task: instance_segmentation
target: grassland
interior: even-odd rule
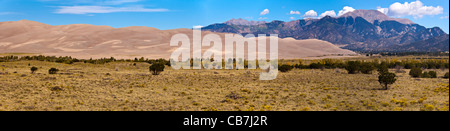
[[[52,110],[63,111],[67,110],[82,111],[111,111],[130,111],[240,111],[327,111],[363,111],[367,110],[374,111],[418,111],[422,110],[431,111],[443,110],[448,112],[449,106],[449,80],[441,78],[411,78],[405,69],[406,73],[396,73],[398,77],[396,83],[390,86],[390,90],[378,90],[382,88],[377,80],[377,74],[348,74],[342,69],[326,69],[322,70],[302,69],[295,69],[286,73],[279,73],[277,79],[269,81],[262,81],[258,79],[260,70],[174,70],[169,67],[160,75],[154,76],[148,71],[149,63],[139,63],[135,66],[129,62],[113,62],[105,64],[95,64],[81,63],[67,64],[37,61],[0,62],[0,110],[6,111],[17,110]],[[437,72],[438,76],[443,76],[449,69],[431,69]],[[59,68],[58,74],[51,75],[47,72],[52,67]],[[33,75],[29,69],[33,66],[39,67]]]

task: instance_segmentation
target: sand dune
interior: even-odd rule
[[[65,56],[71,56],[77,58],[101,58],[105,57],[128,58],[142,57],[151,58],[169,58],[173,50],[177,48],[169,46],[170,39],[174,34],[183,33],[192,38],[192,29],[184,29],[162,30],[149,27],[140,27],[136,26],[121,28],[115,28],[107,26],[100,26],[80,24],[53,26],[37,22],[25,20],[20,21],[6,22],[0,22],[0,53],[33,53],[46,55]],[[357,53],[339,48],[328,42],[314,39],[306,40],[297,40],[289,38],[279,39],[279,58],[288,59],[342,54],[345,55],[354,55]],[[202,36],[213,32],[203,31]],[[224,33],[217,34],[224,39]],[[208,49],[204,47],[203,51]]]

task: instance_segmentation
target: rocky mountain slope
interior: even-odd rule
[[[354,17],[352,18],[360,17],[364,18],[366,20],[371,23],[374,23],[375,19],[376,20],[380,22],[385,21],[396,21],[403,24],[415,24],[415,23],[408,19],[402,18],[392,18],[386,15],[381,12],[373,10],[354,10],[356,11],[349,12],[339,17]]]
[[[228,21],[224,22],[225,24],[232,25],[256,25],[268,23],[264,21],[248,21],[244,19],[240,18],[238,19],[232,19]]]
[[[408,51],[427,52],[431,52],[438,51],[440,52],[449,51],[449,35],[440,35],[442,36],[438,36],[425,40],[414,42],[410,44],[401,46],[394,46],[393,45],[392,50],[403,51]]]
[[[280,38],[291,37],[298,40],[305,39],[317,39],[324,40],[343,47],[344,48],[356,51],[392,51],[390,47],[397,46],[405,46],[409,44],[439,36],[446,35],[439,27],[429,28],[416,24],[409,20],[405,19],[390,18],[381,12],[374,10],[355,10],[357,11],[347,13],[340,17],[336,18],[328,16],[320,19],[306,19],[287,22],[279,21],[274,21],[267,23],[256,25],[232,25],[223,23],[213,24],[202,28],[203,30],[215,32],[250,34],[278,34]],[[415,48],[421,48],[417,44]]]

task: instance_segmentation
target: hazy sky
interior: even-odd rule
[[[427,27],[441,27],[445,32],[449,32],[449,0],[422,0],[418,1],[412,0],[0,0],[0,21],[15,21],[24,19],[31,20],[53,25],[78,24],[83,24],[106,25],[116,27],[139,26],[144,26],[155,27],[161,29],[190,28],[194,26],[204,26],[215,23],[221,23],[233,18],[243,18],[248,20],[269,21],[276,20],[289,21],[308,17],[319,18],[326,15],[335,16],[357,9],[369,9],[378,10],[392,17],[408,18],[414,22]]]

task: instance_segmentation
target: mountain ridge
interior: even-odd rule
[[[288,22],[280,21],[273,21],[268,23],[256,25],[231,25],[220,23],[210,25],[202,28],[202,29],[207,31],[227,33],[252,34],[256,35],[261,34],[278,34],[280,38],[291,37],[298,40],[305,39],[317,39],[324,40],[354,51],[391,51],[390,47],[410,44],[414,42],[419,41],[447,34],[438,27],[427,28],[418,24],[404,24],[395,20],[402,20],[397,18],[387,19],[385,14],[384,14],[375,10],[370,12],[378,12],[373,14],[383,15],[379,17],[372,17],[373,22],[368,21],[362,17],[358,16],[356,17],[350,16],[355,13],[350,12],[340,17],[333,17],[327,16],[320,19],[298,20]]]
[[[370,22],[373,23],[377,20],[379,21],[377,22],[388,21],[396,21],[403,24],[417,24],[406,18],[392,18],[384,14],[383,13],[376,10],[363,10],[359,9],[361,10],[357,10],[346,13],[338,17],[351,17],[355,18],[357,17],[361,17]]]
[[[230,25],[257,25],[266,23],[268,22],[262,21],[250,21],[240,18],[236,19],[232,18],[234,19],[229,20],[223,23]]]
[[[407,51],[426,52],[432,52],[437,51],[442,52],[449,51],[449,35],[447,34],[445,35],[444,35],[433,37],[429,39],[415,42],[411,43],[411,44],[399,46],[394,46],[390,48],[394,49],[397,49],[401,51]],[[419,47],[421,48],[416,48]]]

